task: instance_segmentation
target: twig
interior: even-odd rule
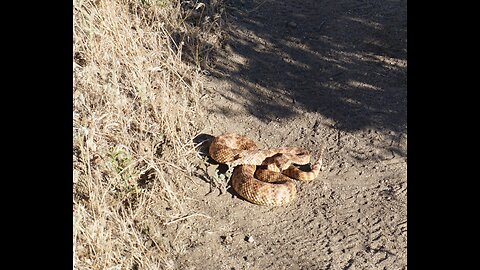
[[[323,22],[322,20],[322,22],[319,26],[317,30],[318,34],[324,25],[325,25],[326,21],[325,19]]]
[[[190,215],[189,215],[170,221],[163,224],[164,225],[169,225],[183,220],[187,219],[191,217],[197,216],[201,216],[206,218],[210,218],[212,217],[203,214],[195,213]]]
[[[406,163],[406,160],[400,157],[396,157],[386,160],[382,160],[382,163],[386,165],[392,165],[402,163]]]
[[[149,238],[159,251],[164,251],[164,249],[160,248],[160,247],[156,241],[149,235],[148,236]]]
[[[245,12],[250,13],[256,10],[266,2],[269,0],[266,0],[264,1],[258,5],[254,8],[248,11],[248,10]]]

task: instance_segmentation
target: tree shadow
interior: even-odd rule
[[[243,0],[243,1],[225,1],[228,12],[229,38],[224,51],[217,52],[217,64],[208,68],[212,75],[221,80],[229,81],[234,85],[224,97],[243,106],[253,116],[265,122],[276,121],[295,116],[301,111],[315,112],[333,120],[337,129],[347,131],[354,131],[366,128],[378,128],[406,132],[407,98],[407,45],[406,1],[398,0],[383,1],[351,0],[334,1],[324,0],[281,1]],[[217,111],[226,115],[233,113],[217,107]]]

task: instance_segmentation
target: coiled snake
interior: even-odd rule
[[[301,181],[307,181],[315,179],[321,170],[324,147],[322,146],[320,150],[319,158],[316,162],[312,164],[309,171],[303,171],[292,164],[304,165],[309,163],[311,155],[308,151],[297,147],[289,147],[260,150],[255,142],[247,137],[233,133],[229,133],[215,137],[211,143],[209,150],[209,154],[215,161],[235,167],[231,179],[234,190],[241,196],[252,203],[269,206],[285,206],[294,200],[296,196],[296,186],[292,178]]]

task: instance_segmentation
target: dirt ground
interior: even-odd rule
[[[215,65],[209,69],[207,92],[202,98],[202,103],[207,109],[204,134],[215,136],[229,131],[249,136],[264,148],[287,146],[299,146],[311,150],[315,155],[320,145],[326,144],[323,173],[317,180],[306,183],[297,183],[298,195],[294,203],[284,208],[272,208],[255,205],[237,197],[226,180],[222,181],[212,176],[215,169],[224,170],[221,166],[199,160],[197,176],[191,183],[189,193],[193,213],[201,214],[170,226],[179,233],[172,243],[179,253],[175,266],[180,269],[407,269],[407,45],[406,1],[388,0],[376,1],[354,0],[296,0],[286,1],[240,0],[227,2],[228,39],[224,47],[217,53]]]

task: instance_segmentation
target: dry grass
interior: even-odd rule
[[[191,35],[205,30],[201,26],[194,27],[186,23],[185,13],[179,1],[163,0],[124,0],[106,1],[74,0],[74,56],[73,146],[74,150],[73,161],[74,202],[73,207],[73,256],[75,269],[174,269],[173,255],[179,250],[169,242],[168,225],[191,214],[185,204],[183,185],[189,181],[187,177],[193,168],[190,162],[196,155],[192,139],[199,130],[196,120],[201,116],[202,111],[198,104],[199,96],[202,91],[201,76],[198,67],[182,62],[183,45],[172,37],[173,33],[185,37],[196,37],[195,42],[189,44],[197,63],[206,58],[208,46],[199,44],[199,35]],[[201,6],[196,12],[205,8]]]

